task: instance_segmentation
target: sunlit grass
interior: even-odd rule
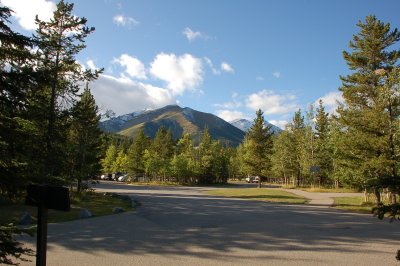
[[[368,202],[364,202],[364,197],[360,196],[361,197],[342,197],[334,198],[334,207],[340,209],[346,210],[363,213],[371,213],[371,211],[374,205],[374,203],[370,201]]]
[[[131,210],[132,208],[131,200],[128,198],[114,197],[110,195],[105,195],[98,193],[89,192],[73,196],[71,202],[71,211],[66,212],[51,210],[48,211],[48,222],[53,223],[69,221],[79,219],[79,216],[81,209],[87,209],[95,216],[111,215],[114,207],[121,207],[125,210]],[[30,213],[33,217],[37,217],[37,207],[29,206],[25,205],[23,200],[12,203],[5,201],[0,201],[0,224],[5,224],[12,223],[17,224],[25,212]]]
[[[321,188],[316,187],[312,188],[298,188],[301,190],[309,192],[330,193],[355,193],[360,192],[356,190],[358,189],[346,188]]]
[[[211,190],[207,192],[211,195],[218,196],[240,198],[247,199],[264,201],[268,202],[281,203],[304,204],[307,200],[304,198],[285,191],[271,189],[265,188],[241,188],[243,189],[237,188],[239,189],[225,189]]]

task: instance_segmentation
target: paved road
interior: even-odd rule
[[[400,247],[400,224],[381,221],[369,215],[352,214],[318,206],[269,204],[262,202],[214,197],[203,194],[206,188],[129,186],[124,184],[101,183],[97,190],[116,192],[129,195],[140,201],[143,205],[134,212],[50,225],[48,243],[48,265],[203,265],[395,265],[400,265],[395,259],[395,253]]]

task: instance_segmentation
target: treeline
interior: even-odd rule
[[[229,152],[233,149],[229,148],[224,148],[220,142],[216,140],[212,140],[207,128],[203,131],[199,145],[195,147],[189,133],[184,134],[179,140],[174,140],[171,131],[160,126],[153,140],[145,135],[143,130],[140,130],[132,143],[120,142],[119,146],[113,142],[109,145],[104,158],[101,162],[104,173],[113,173],[118,172],[127,173],[135,180],[155,181],[166,182],[173,182],[185,184],[201,184],[224,183],[228,180]]]
[[[30,37],[11,31],[9,19],[13,11],[4,6],[0,6],[0,177],[0,195],[12,198],[18,197],[25,189],[27,183],[61,184],[66,185],[78,181],[78,190],[82,181],[98,173],[101,168],[99,162],[101,154],[101,132],[98,128],[99,117],[97,107],[87,83],[97,78],[100,72],[87,70],[75,60],[75,56],[85,48],[85,40],[95,29],[86,25],[86,19],[72,15],[73,5],[60,0],[52,19],[46,22],[36,18],[37,32]]]
[[[240,173],[263,174],[282,179],[284,183],[291,183],[295,185],[310,185],[349,186],[361,188],[366,192],[372,192],[377,206],[376,213],[381,218],[386,211],[398,218],[400,206],[397,200],[400,190],[399,163],[400,141],[400,67],[398,63],[400,56],[399,44],[400,32],[396,29],[392,30],[389,24],[383,23],[374,16],[367,16],[364,22],[360,21],[357,25],[360,30],[349,43],[350,51],[344,51],[343,56],[350,69],[350,74],[340,77],[343,85],[339,88],[343,97],[343,102],[339,103],[336,113],[330,116],[326,112],[321,100],[315,112],[313,106],[304,114],[299,110],[283,132],[272,139],[265,133],[255,126],[261,118],[262,113],[259,111],[253,127],[236,154],[236,170]],[[390,203],[386,207],[382,202],[382,192],[386,195]],[[258,160],[259,171],[249,163]],[[263,147],[259,144],[263,135],[266,139]],[[251,132],[260,132],[255,135]]]

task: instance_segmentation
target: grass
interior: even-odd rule
[[[348,188],[321,188],[315,187],[313,188],[298,188],[298,189],[309,192],[313,192],[328,193],[355,193],[360,192],[356,189]]]
[[[334,207],[339,209],[362,213],[371,213],[372,208],[375,204],[372,202],[364,202],[364,197],[360,196],[361,197],[342,197],[334,198]]]
[[[225,189],[211,190],[207,192],[211,195],[218,196],[230,197],[247,199],[278,203],[303,204],[307,201],[306,199],[288,192],[283,191],[279,190],[275,190],[266,188],[241,188],[243,189],[237,188],[239,189]]]
[[[326,193],[355,193],[360,192],[356,189],[350,188],[335,188],[317,187],[300,187],[293,185],[282,185],[282,188],[289,189],[296,189],[305,191],[309,192]]]
[[[133,209],[130,198],[118,197],[110,195],[104,195],[100,193],[88,192],[79,195],[74,195],[71,201],[71,211],[66,212],[51,210],[48,211],[48,223],[55,223],[69,221],[79,219],[79,215],[82,208],[87,209],[95,216],[111,215],[113,207],[121,207],[125,210]],[[29,206],[25,205],[23,200],[12,203],[2,200],[4,201],[0,201],[0,224],[5,224],[12,223],[17,224],[25,212],[29,212],[33,217],[37,217],[37,207]]]

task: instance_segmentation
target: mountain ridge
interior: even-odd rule
[[[224,120],[212,114],[198,111],[187,107],[181,107],[177,105],[168,105],[158,109],[141,111],[123,115],[104,121],[100,122],[100,128],[107,133],[112,133],[130,137],[134,137],[140,129],[144,130],[145,134],[153,139],[159,127],[162,126],[172,130],[174,139],[179,139],[185,133],[189,133],[196,145],[200,142],[201,135],[207,127],[212,138],[220,140],[223,143],[230,146],[238,146],[242,141],[245,134],[243,131]]]

